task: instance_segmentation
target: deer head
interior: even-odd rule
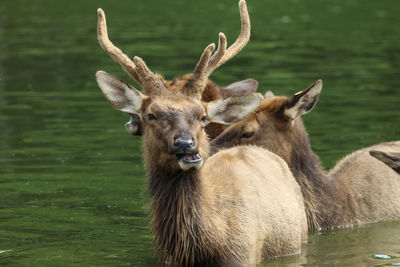
[[[250,25],[245,0],[240,0],[239,5],[242,22],[242,30],[236,41],[228,49],[225,35],[220,32],[218,48],[214,53],[215,45],[211,44],[206,47],[193,72],[179,88],[173,87],[159,75],[153,73],[141,58],[135,57],[132,61],[108,40],[104,12],[99,8],[98,13],[98,36],[99,42],[105,51],[122,66],[125,71],[143,87],[143,93],[115,77],[103,71],[97,71],[96,78],[99,86],[107,99],[116,109],[139,117],[142,122],[146,158],[155,160],[146,164],[155,164],[159,166],[168,166],[173,169],[187,170],[193,168],[197,169],[202,166],[203,158],[208,157],[208,138],[204,130],[208,123],[213,122],[224,124],[232,123],[241,120],[257,107],[262,99],[262,95],[254,93],[241,97],[237,96],[208,102],[201,101],[202,94],[207,84],[209,75],[218,67],[238,53],[248,41],[250,33]]]
[[[281,156],[286,161],[290,164],[292,152],[294,145],[300,142],[301,137],[307,134],[299,117],[304,114],[308,113],[315,105],[318,99],[322,86],[322,81],[318,80],[306,89],[295,94],[289,98],[282,96],[274,96],[272,92],[268,91],[259,107],[243,120],[232,125],[219,136],[211,142],[211,147],[216,151],[222,148],[230,147],[238,145],[252,144],[262,146]]]
[[[209,80],[202,94],[202,101],[207,102],[222,98],[234,96],[243,96],[248,95],[257,91],[258,83],[255,79],[247,79],[241,81],[235,82],[225,87],[220,87],[216,85],[216,84]],[[141,120],[139,116],[130,113],[130,119],[125,125],[127,132],[132,135],[141,136],[143,132],[143,128]],[[211,123],[206,127],[206,131],[211,140],[219,135],[225,128],[222,124]],[[187,82],[189,75],[185,75],[168,82],[169,85],[177,86],[178,88],[182,88],[181,84]]]
[[[201,77],[193,77],[193,75],[185,75],[170,81],[166,81],[162,80],[163,85],[170,90],[181,90],[188,87],[188,79],[191,79],[190,83],[196,80],[193,86],[206,87],[202,95],[202,100],[206,102],[229,96],[246,95],[255,92],[258,84],[256,80],[250,79],[234,83],[225,88],[220,88],[211,81],[207,79],[206,81],[201,80]],[[245,3],[239,4],[242,25],[240,35],[234,44],[226,50],[226,39],[224,34],[220,32],[219,47],[218,51],[214,54],[204,70],[197,70],[203,72],[202,77],[207,77],[216,68],[221,65],[240,51],[248,42],[250,35],[250,22],[249,17]],[[119,49],[112,44],[108,37],[105,15],[102,9],[98,9],[98,27],[97,32],[99,44],[115,61],[119,63],[128,74],[142,86],[141,76],[138,75],[135,64]],[[133,135],[142,135],[143,128],[141,118],[133,114],[130,114],[131,118],[125,125],[127,132]],[[222,125],[211,123],[206,128],[207,134],[212,138],[216,137],[225,129]],[[205,85],[201,84],[205,82]]]

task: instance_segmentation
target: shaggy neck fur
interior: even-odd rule
[[[343,212],[343,192],[338,192],[334,186],[329,182],[327,175],[320,164],[318,156],[312,151],[308,136],[300,119],[296,119],[294,126],[294,130],[286,137],[292,145],[292,150],[285,155],[281,155],[287,162],[294,176],[300,185],[304,199],[308,224],[310,230],[317,230],[321,228],[328,228],[341,225],[345,220]]]
[[[149,189],[151,196],[153,232],[155,236],[156,249],[160,251],[162,261],[169,262],[174,266],[212,266],[218,256],[213,254],[217,249],[214,248],[210,239],[211,233],[206,229],[204,221],[206,213],[202,207],[201,180],[197,171],[193,171],[170,173],[166,173],[164,169],[157,168],[150,170]]]
[[[296,134],[291,136],[292,139],[293,149],[289,162],[289,166],[294,176],[300,185],[304,198],[309,229],[314,230],[321,228],[328,228],[332,226],[340,224],[342,220],[341,207],[341,197],[339,193],[330,183],[327,175],[323,169],[317,155],[312,151],[310,143],[302,122],[298,119],[295,123],[295,127],[299,129]]]
[[[218,266],[217,259],[221,257],[215,253],[221,250],[215,237],[218,234],[213,231],[212,223],[208,219],[208,214],[207,207],[204,200],[203,193],[202,180],[199,171],[190,170],[188,171],[183,171],[176,165],[176,158],[169,156],[169,161],[167,155],[163,155],[149,139],[144,142],[145,158],[145,162],[148,169],[148,189],[151,199],[152,232],[155,236],[155,240],[156,250],[160,251],[162,264],[168,263],[174,266]],[[202,154],[203,160],[207,160],[207,155]],[[159,157],[159,161],[153,161],[151,160]]]

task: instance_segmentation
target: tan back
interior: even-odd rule
[[[388,153],[400,152],[400,141],[396,142],[388,142],[358,150],[340,160],[333,169],[329,171],[329,177],[333,185],[339,190],[343,190],[348,197],[345,201],[345,205],[348,207],[349,225],[356,225],[388,220],[400,220],[400,175],[380,160],[370,155],[369,150],[377,150]]]

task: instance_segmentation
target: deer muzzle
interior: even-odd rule
[[[195,141],[191,137],[187,135],[181,135],[174,138],[173,147],[174,154],[176,154],[180,168],[185,171],[192,169],[196,169],[202,168],[203,160],[198,151],[197,145]]]

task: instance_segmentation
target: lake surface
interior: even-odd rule
[[[94,79],[94,73],[101,68],[134,84],[122,70],[98,45],[96,36],[97,8],[102,7],[106,12],[111,40],[129,55],[142,57],[153,71],[163,74],[168,79],[191,72],[204,47],[211,42],[216,42],[219,31],[226,33],[229,44],[237,37],[240,26],[237,2],[233,0],[173,1],[150,0],[142,1],[99,1],[1,0],[0,6],[0,266],[153,266],[157,264],[148,225],[145,186],[145,171],[142,165],[141,138],[127,135],[124,128],[128,116],[112,108],[105,100]],[[247,0],[253,27],[251,41],[239,55],[216,71],[211,78],[221,86],[250,77],[260,81],[259,91],[273,90],[277,94],[291,95],[320,78],[324,79],[324,87],[317,107],[304,118],[314,148],[327,170],[346,154],[362,147],[385,141],[400,139],[400,7],[398,0],[365,1],[303,0],[261,1]],[[263,261],[259,266],[364,266],[400,264],[400,222],[385,222],[351,230],[333,230],[310,235],[310,242],[304,245],[302,254]]]

